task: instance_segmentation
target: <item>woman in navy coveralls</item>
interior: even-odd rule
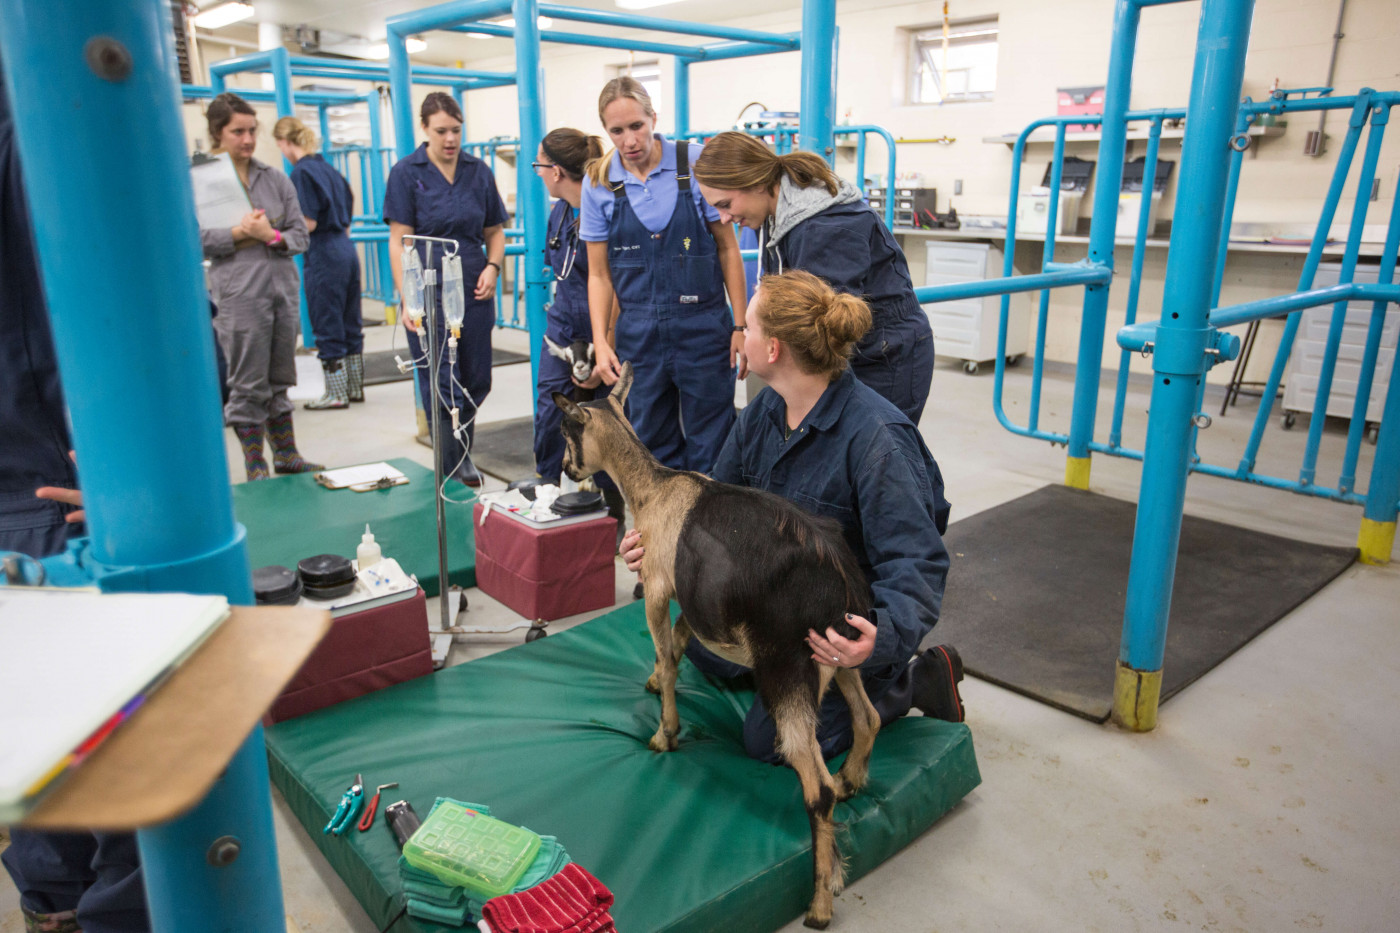
[[[359,257],[347,234],[353,217],[353,194],[346,179],[314,151],[316,138],[296,117],[283,117],[274,125],[273,136],[286,159],[294,165],[291,176],[311,239],[304,261],[304,288],[308,311],[325,379],[324,395],[303,407],[314,410],[348,408],[350,401],[363,401],[363,339],[361,309],[361,286]]]
[[[915,297],[906,261],[892,235],[854,187],[836,176],[820,157],[804,151],[777,156],[762,142],[743,133],[725,132],[710,140],[695,164],[695,176],[705,197],[716,207],[722,219],[759,232],[759,275],[801,269],[815,274],[837,290],[862,297],[870,306],[874,323],[854,349],[850,365],[856,377],[894,404],[917,426],[929,394],[934,362],[933,335],[926,314]]]
[[[610,386],[617,381],[623,359],[634,364],[634,383],[627,402],[628,415],[640,439],[664,465],[675,468],[709,471],[734,420],[734,369],[741,379],[747,372],[742,356],[746,296],[743,267],[733,229],[706,203],[690,179],[689,165],[700,152],[700,146],[670,142],[654,134],[655,114],[646,91],[637,80],[623,76],[607,83],[599,99],[600,120],[616,148],[613,154],[592,164],[583,190],[580,236],[588,245],[590,311],[598,374]],[[615,298],[620,310],[613,335],[610,323]]]
[[[448,425],[447,409],[458,408],[467,444],[449,434],[443,440],[440,456],[445,472],[470,486],[479,486],[482,478],[468,457],[477,410],[491,390],[491,331],[495,321],[494,292],[504,257],[506,212],[491,171],[484,162],[461,151],[462,113],[456,102],[446,93],[434,92],[425,97],[419,116],[428,141],[393,167],[387,180],[383,216],[390,226],[390,253],[396,287],[403,294],[402,237],[414,234],[455,239],[461,261],[466,305],[455,373],[445,348],[447,336],[441,313],[442,282],[438,275],[437,305],[432,314],[442,352],[435,379],[427,376],[426,343],[405,319],[410,347],[419,363],[419,389],[426,413],[438,404]],[[432,244],[432,267],[440,271],[444,252],[441,244]],[[428,244],[418,244],[419,258],[427,268]]]
[[[806,271],[763,277],[750,304],[745,348],[751,369],[770,383],[741,413],[711,474],[715,480],[762,489],[786,498],[812,513],[838,521],[871,587],[871,617],[846,616],[861,636],[850,641],[830,629],[809,632],[807,642],[817,663],[859,669],[868,695],[884,725],[919,707],[925,714],[956,722],[965,718],[957,685],[963,667],[956,650],[946,644],[919,651],[938,619],[950,559],[942,539],[950,509],[939,469],[916,427],[888,401],[855,378],[846,362],[852,348],[870,326],[871,314],[862,300],[837,292]],[[839,691],[831,690],[820,705],[818,739],[827,759],[850,747],[854,736],[848,706]],[[744,741],[749,756],[779,764],[774,721],[760,698],[755,700],[745,720]],[[685,655],[704,673],[727,678],[748,674],[748,669],[717,657],[692,638]],[[645,550],[638,531],[626,533],[620,548],[630,570],[639,569]]]

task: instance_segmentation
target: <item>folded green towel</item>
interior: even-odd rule
[[[430,904],[426,904],[415,899],[408,899],[407,904],[407,910],[410,915],[420,919],[428,920],[445,925],[461,927],[466,925],[472,915],[466,906],[455,909],[438,907]]]

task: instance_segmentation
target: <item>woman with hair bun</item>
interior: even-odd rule
[[[304,263],[304,288],[308,311],[325,380],[324,395],[303,407],[313,410],[349,408],[349,403],[364,401],[360,265],[358,255],[347,234],[353,217],[353,194],[347,180],[316,152],[316,137],[299,119],[289,116],[277,120],[272,133],[284,157],[294,165],[291,176],[311,239]]]
[[[420,124],[428,141],[392,167],[387,183],[382,215],[390,227],[390,257],[395,286],[403,294],[402,237],[415,234],[457,240],[466,302],[456,369],[443,349],[436,372],[431,372],[426,356],[427,342],[405,317],[409,346],[419,364],[418,384],[425,414],[439,406],[445,424],[450,424],[449,410],[458,409],[463,433],[445,435],[438,453],[444,474],[475,488],[483,482],[469,455],[478,410],[491,390],[491,331],[495,324],[494,294],[505,254],[506,211],[489,166],[461,150],[463,113],[455,100],[445,92],[428,93],[420,108]],[[436,307],[430,311],[440,347],[445,347],[447,337],[442,315],[442,287],[438,287]],[[442,244],[431,244],[432,267],[439,270],[444,252]],[[427,243],[416,246],[426,269],[429,253]]]
[[[763,277],[749,304],[745,348],[750,368],[769,383],[741,413],[711,473],[716,480],[763,489],[787,498],[811,512],[838,521],[871,586],[873,608],[869,618],[846,617],[862,636],[848,641],[831,629],[809,632],[807,641],[817,663],[859,669],[870,698],[885,725],[917,707],[927,715],[959,722],[965,717],[958,687],[963,667],[955,648],[945,645],[919,650],[938,619],[950,558],[941,538],[949,512],[940,471],[916,427],[896,407],[854,377],[846,359],[871,326],[871,311],[859,297],[835,291],[809,272],[791,271]],[[821,706],[818,738],[827,759],[850,747],[853,737],[849,709],[839,691],[830,692]],[[749,756],[779,764],[774,721],[758,698],[745,719],[744,740]],[[713,655],[692,639],[686,654],[704,673],[731,678],[747,670]],[[639,569],[645,550],[638,531],[630,530],[621,546],[629,569]]]
[[[264,451],[265,436],[273,448],[273,469],[278,474],[317,471],[324,467],[304,460],[296,448],[292,420],[293,405],[286,393],[296,383],[295,348],[299,326],[299,276],[292,257],[307,250],[309,238],[294,186],[282,172],[254,158],[258,124],[253,107],[236,94],[224,93],[211,100],[206,113],[209,135],[215,152],[227,152],[253,209],[233,228],[200,228],[204,256],[210,260],[209,277],[211,297],[218,309],[214,328],[227,359],[229,399],[224,407],[225,422],[233,428],[242,448],[248,481],[269,478]]]
[[[695,163],[694,174],[702,193],[726,222],[738,223],[759,232],[759,275],[801,269],[813,273],[837,290],[864,298],[871,306],[872,326],[855,347],[851,361],[856,377],[894,404],[917,426],[929,394],[934,362],[933,337],[927,316],[915,297],[905,257],[892,236],[855,187],[839,178],[821,158],[807,151],[776,155],[761,141],[744,133],[724,132],[710,140]]]

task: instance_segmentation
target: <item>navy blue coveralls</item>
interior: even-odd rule
[[[670,223],[658,234],[643,225],[632,208],[623,180],[610,183],[615,202],[609,229],[609,269],[621,311],[616,327],[617,358],[633,363],[634,381],[626,404],[628,417],[641,440],[664,466],[706,472],[711,469],[734,421],[734,374],[729,362],[733,317],[727,303],[716,244],[691,195],[687,141],[676,141],[678,192]]]
[[[83,525],[63,522],[70,507],[33,497],[39,486],[77,487],[76,471],[68,456],[70,441],[53,340],[32,237],[16,143],[4,83],[0,78],[0,283],[0,417],[0,551],[15,550],[37,558],[63,551],[69,537],[83,533]],[[133,933],[150,929],[135,837],[128,833],[61,833],[11,828],[11,843],[1,857],[27,910],[49,914],[75,910],[78,923],[88,933]],[[55,670],[55,697],[63,694],[62,670]]]
[[[913,294],[913,286],[904,255],[877,214],[863,201],[832,205],[795,225],[775,246],[769,246],[764,268],[767,273],[799,268],[826,280],[834,289],[863,297],[871,307],[873,326],[857,344],[850,363],[857,377],[900,409],[917,426],[929,394],[934,364],[934,343],[928,317]]]
[[[865,688],[884,725],[908,713],[913,699],[910,660],[938,620],[950,558],[942,540],[950,511],[940,470],[915,427],[892,404],[846,371],[832,383],[796,430],[787,433],[785,401],[771,388],[764,389],[742,412],[721,453],[712,474],[715,480],[763,489],[786,498],[814,514],[837,520],[871,587],[873,607],[869,619],[877,628],[874,652],[860,667]],[[832,690],[821,703],[818,738],[824,756],[829,758],[850,747],[854,737],[848,708],[839,691]],[[745,719],[745,750],[753,758],[781,764],[775,748],[776,725],[758,698]],[[728,678],[748,673],[748,669],[719,658],[692,640],[686,654],[704,672]]]
[[[579,211],[562,198],[554,203],[547,224],[546,261],[555,273],[554,299],[547,309],[546,336],[559,346],[566,347],[575,340],[592,343],[592,335],[587,292],[588,266],[586,244],[579,243]],[[552,393],[559,392],[575,399],[577,391],[597,397],[608,390],[604,385],[594,390],[580,390],[572,381],[569,364],[551,355],[543,343],[540,348],[537,387],[537,403],[534,421],[534,452],[537,474],[546,481],[557,484],[560,477],[565,444],[560,428],[563,414],[552,399]]]
[[[479,302],[472,296],[479,276],[486,265],[484,229],[506,224],[506,211],[490,168],[480,159],[460,151],[454,179],[450,184],[440,170],[430,162],[425,144],[397,163],[391,170],[386,186],[383,219],[411,226],[416,234],[457,240],[465,295],[465,314],[460,336],[457,371],[452,373],[446,347],[447,334],[441,311],[441,261],[444,254],[442,244],[432,244],[433,267],[439,270],[436,308],[433,315],[443,353],[437,373],[437,390],[441,398],[460,410],[461,421],[467,424],[467,438],[474,437],[476,411],[491,390],[491,332],[495,322],[494,297]],[[433,398],[432,381],[426,377],[426,340],[408,330],[407,339],[415,359],[421,359],[418,386],[426,413],[439,401]],[[442,460],[449,471],[462,459],[463,451],[456,443],[443,444]],[[428,244],[418,244],[419,258],[426,265]]]
[[[306,155],[296,163],[290,176],[306,220],[316,223],[304,261],[304,289],[319,359],[332,360],[363,352],[360,259],[347,234],[353,214],[353,194],[347,181],[318,154]]]

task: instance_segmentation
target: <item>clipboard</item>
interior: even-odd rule
[[[253,211],[249,197],[227,153],[210,156],[203,153],[195,153],[191,160],[190,172],[199,227],[206,229],[231,228],[237,226],[247,214]]]
[[[315,482],[328,489],[349,489],[356,492],[363,492],[389,488],[408,484],[411,480],[403,473],[386,462],[379,462],[323,471],[314,475]]]

